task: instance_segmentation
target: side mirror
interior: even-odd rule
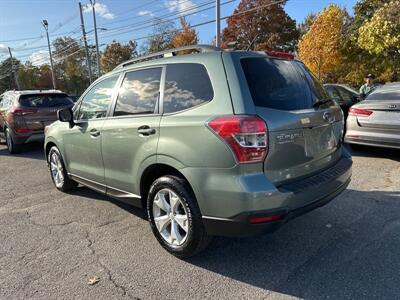
[[[67,108],[67,109],[58,110],[57,113],[58,120],[62,122],[67,122],[70,124],[70,128],[72,128],[74,125],[73,117],[73,113],[71,109]]]

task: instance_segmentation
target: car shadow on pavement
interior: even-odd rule
[[[197,256],[187,260],[187,262],[229,278],[266,290],[306,299],[364,299],[368,298],[395,299],[400,295],[399,273],[400,263],[400,192],[373,191],[369,192],[347,190],[338,198],[324,207],[296,219],[286,224],[274,233],[250,238],[239,239],[215,238],[209,248]]]
[[[99,201],[106,201],[112,203],[122,209],[136,216],[145,220],[147,220],[147,216],[144,210],[142,209],[129,204],[127,204],[116,199],[110,197],[101,193],[94,191],[84,186],[80,186],[75,189],[69,192],[69,194],[82,197],[93,199]]]
[[[16,154],[10,154],[6,146],[2,146],[5,144],[0,143],[0,157],[9,156],[27,158],[33,159],[44,160],[45,158],[43,147],[43,144],[37,143],[28,144],[24,145],[20,153]]]

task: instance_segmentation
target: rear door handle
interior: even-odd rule
[[[93,129],[89,131],[91,132],[90,133],[91,137],[97,138],[96,137],[100,136],[100,131],[96,130],[98,129]]]
[[[145,126],[140,126],[137,131],[138,131],[139,134],[143,136],[148,136],[156,133],[156,130],[153,128],[151,128],[147,125],[143,125]]]

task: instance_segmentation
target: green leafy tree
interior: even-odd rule
[[[138,55],[136,50],[137,46],[136,42],[130,41],[125,46],[118,42],[114,41],[111,44],[107,45],[101,57],[101,64],[103,72],[108,72],[114,69],[118,65],[123,62],[128,60]]]
[[[222,33],[222,46],[227,49],[231,43],[236,43],[236,49],[247,49],[254,42],[251,48],[257,50],[293,51],[295,48],[299,34],[294,20],[285,12],[284,8],[286,1],[278,3],[272,0],[241,0],[233,15],[227,19],[227,26]],[[263,6],[267,6],[247,13],[245,11]]]
[[[54,61],[57,83],[57,87],[71,94],[79,95],[84,91],[89,84],[89,78],[86,57],[84,47],[76,40],[70,37],[61,37],[53,41],[54,53]],[[95,58],[92,54],[91,61],[91,66],[94,67]]]
[[[386,61],[390,64],[389,68],[393,70],[389,80],[397,81],[399,79],[398,72],[398,66],[400,63],[400,0],[395,0],[386,4],[376,11],[370,20],[364,23],[359,29],[358,43],[361,48],[369,52],[371,55],[384,56]]]
[[[7,58],[0,63],[0,93],[4,92],[4,91],[17,88],[15,81],[12,75],[11,66],[11,59]],[[14,58],[13,59],[12,64],[14,68],[15,72],[19,73],[18,72],[18,71],[21,67],[22,66],[20,61]]]

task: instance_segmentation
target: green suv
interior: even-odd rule
[[[45,150],[52,180],[59,191],[67,191],[81,184],[112,197],[146,209],[151,228],[159,243],[173,255],[184,258],[193,255],[206,247],[213,235],[240,237],[273,231],[288,220],[327,203],[347,187],[351,176],[351,157],[342,145],[343,127],[343,114],[339,106],[327,97],[323,88],[303,64],[290,54],[274,52],[226,51],[215,47],[198,45],[171,50],[127,61],[94,82],[80,98],[73,108],[58,111],[59,121],[45,128]]]

